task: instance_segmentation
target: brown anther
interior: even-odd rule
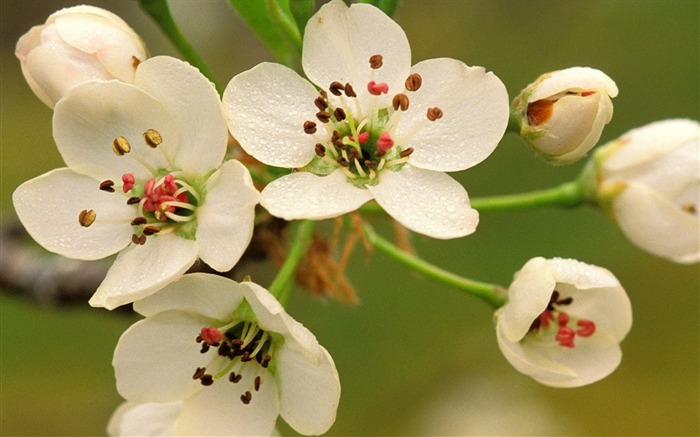
[[[432,107],[427,109],[427,118],[431,121],[435,121],[438,119],[442,118],[443,114],[442,110],[440,108],[436,107]]]
[[[197,343],[201,343],[203,340],[202,336],[201,335],[197,335],[196,340]]]
[[[256,392],[259,391],[261,383],[261,378],[260,376],[256,376],[254,380],[254,389]]]
[[[353,148],[349,150],[348,155],[348,160],[352,162],[353,160],[357,160],[360,156],[360,153],[354,148]]]
[[[242,340],[238,339],[235,339],[231,340],[231,345],[235,348],[240,348],[244,343]]]
[[[146,143],[150,148],[155,148],[162,143],[162,137],[159,132],[153,129],[148,129],[143,135]]]
[[[78,220],[80,225],[84,227],[88,227],[93,224],[96,218],[96,213],[94,210],[90,209],[91,210],[82,210],[79,214]]]
[[[314,103],[319,110],[321,111],[325,111],[328,107],[328,105],[324,97],[320,96],[314,100]]]
[[[242,379],[242,375],[238,374],[234,373],[236,372],[231,372],[229,375],[229,381],[233,383],[237,383]]]
[[[248,405],[250,402],[252,398],[252,393],[251,395],[250,391],[246,391],[245,394],[241,395],[240,398],[243,403],[243,404]]]
[[[132,56],[132,66],[135,70],[139,66],[142,61],[136,57],[134,56]]]
[[[340,96],[345,87],[342,83],[335,81],[330,84],[329,89],[329,90],[332,94],[336,96]]]
[[[250,358],[250,354],[248,351],[244,351],[243,355],[241,358],[241,362],[247,362],[252,360],[251,356]]]
[[[101,181],[99,188],[100,190],[108,192],[115,192],[115,189],[112,187],[114,186],[114,182],[110,180],[106,180],[102,182]]]
[[[318,143],[315,146],[315,151],[316,155],[320,157],[324,157],[326,152],[326,149],[322,144]]]
[[[681,209],[685,212],[692,214],[696,214],[697,212],[697,207],[691,203],[686,203],[682,205],[681,204]]]
[[[140,226],[145,224],[148,223],[148,219],[142,216],[138,216],[133,219],[130,224],[133,226]]]
[[[409,148],[402,150],[399,154],[400,157],[402,158],[410,156],[413,153],[414,149],[410,147]]]
[[[376,70],[377,69],[381,68],[383,64],[383,58],[381,55],[377,54],[372,56],[369,59],[369,64],[371,68]]]
[[[335,143],[340,138],[339,134],[337,130],[334,130],[331,137],[330,141],[333,143]]]
[[[197,367],[196,371],[195,372],[192,377],[194,380],[202,378],[205,374],[206,368],[202,367]]]
[[[146,240],[146,236],[144,235],[139,236],[136,234],[132,234],[131,238],[132,242],[133,243],[137,245],[141,245],[145,244]]]
[[[119,136],[114,140],[112,144],[114,153],[119,156],[123,156],[125,154],[130,152],[131,148],[130,144],[123,136]]]
[[[203,342],[202,345],[200,352],[200,353],[204,354],[204,353],[208,352],[208,351],[210,347],[206,342]]]
[[[261,365],[263,368],[267,368],[272,358],[270,354],[266,354],[262,361]]]
[[[365,166],[370,169],[373,169],[377,167],[377,163],[375,161],[369,160],[365,160],[364,163]]]
[[[303,125],[304,131],[304,132],[308,134],[312,134],[316,132],[317,128],[316,127],[316,123],[312,121],[305,121]]]
[[[378,150],[374,153],[374,155],[375,157],[380,158],[386,155],[386,151]]]
[[[543,124],[551,118],[553,111],[554,101],[546,99],[542,99],[528,104],[526,112],[527,119],[529,126],[537,126]]]
[[[354,90],[350,83],[346,83],[345,86],[345,95],[352,98],[355,97],[357,97],[357,95]]]
[[[338,157],[337,161],[341,166],[345,167],[349,167],[349,161],[343,157]]]
[[[158,233],[160,230],[159,228],[151,226],[146,226],[143,230],[143,235],[148,236],[150,236]]]
[[[326,91],[324,90],[320,90],[319,93],[322,98],[327,101],[328,97],[328,95]]]
[[[416,73],[409,75],[406,80],[405,85],[406,90],[411,91],[416,91],[420,88],[422,84],[422,80],[421,76],[417,73]]]
[[[213,376],[209,374],[204,374],[200,379],[201,384],[204,386],[209,386],[213,384],[214,380],[213,381]]]
[[[399,108],[403,111],[406,111],[409,107],[409,100],[408,98],[405,94],[401,93],[396,95],[395,95],[392,101],[392,103],[394,110],[398,110]]]
[[[340,107],[337,107],[334,111],[334,116],[336,119],[336,120],[340,122],[346,119],[346,114],[344,110]]]
[[[141,198],[137,197],[131,197],[126,201],[127,205],[132,205],[140,203]]]
[[[327,123],[330,121],[330,117],[331,117],[329,113],[325,111],[320,111],[316,113],[316,116],[319,121],[323,123]]]

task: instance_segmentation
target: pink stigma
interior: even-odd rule
[[[574,348],[574,342],[575,332],[570,328],[565,327],[561,327],[557,333],[555,338],[558,343],[561,346]]]
[[[376,143],[378,149],[382,151],[382,152],[386,152],[390,150],[393,146],[394,142],[391,138],[389,132],[385,132],[380,135],[380,136]]]
[[[586,337],[591,336],[595,332],[596,328],[595,324],[593,321],[586,319],[582,319],[577,322],[577,325],[581,328],[577,330],[576,333],[581,336]]]
[[[389,88],[387,84],[385,83],[377,83],[374,81],[370,81],[367,86],[369,93],[373,95],[387,94]]]
[[[561,327],[565,327],[568,323],[570,319],[569,315],[563,312],[561,312],[558,316],[558,325]]]
[[[368,140],[370,135],[369,132],[363,132],[358,135],[359,144],[363,144]],[[350,135],[352,136],[349,136],[350,141],[355,141],[354,136]]]
[[[584,97],[591,96],[589,95],[595,94],[595,91],[583,91],[585,92],[581,92],[581,96]]]
[[[218,329],[214,327],[205,327],[201,329],[200,335],[202,339],[206,344],[210,345],[219,344],[222,338],[222,333]]]
[[[135,181],[135,177],[132,173],[129,173],[122,175],[123,188],[123,192],[126,193],[132,189],[134,185]]]

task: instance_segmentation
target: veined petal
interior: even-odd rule
[[[180,137],[175,150],[174,161],[176,167],[190,174],[205,174],[219,166],[225,157],[228,135],[219,97],[214,85],[194,67],[187,63],[168,56],[158,56],[147,60],[140,65],[136,74],[135,85],[156,98],[170,113],[174,121],[180,128]]]
[[[275,357],[278,361],[277,379],[280,393],[280,414],[285,421],[298,432],[305,435],[319,435],[325,433],[334,423],[339,402],[341,389],[338,375],[333,361],[330,355],[323,347],[319,346],[323,353],[321,361],[317,363],[309,360],[305,355],[284,344],[280,349],[276,351]]]
[[[123,333],[114,352],[113,363],[118,391],[127,400],[137,402],[172,402],[184,400],[204,387],[192,377],[197,367],[206,367],[212,358],[200,353],[200,346],[195,340],[202,327],[210,325],[211,320],[202,316],[183,311],[166,311],[137,322]]]
[[[331,82],[351,83],[359,98],[363,101],[368,98],[367,83],[372,80],[378,83],[388,83],[389,93],[381,96],[379,104],[385,107],[390,105],[392,96],[403,89],[403,84],[409,73],[411,62],[411,53],[407,37],[401,27],[379,9],[368,4],[354,4],[349,7],[339,0],[335,0],[324,5],[308,22],[304,36],[302,55],[302,63],[305,74],[313,83],[327,90]],[[369,58],[378,54],[383,57],[383,66],[375,71],[369,67]]]
[[[444,173],[416,168],[407,163],[400,171],[382,171],[378,185],[367,187],[379,204],[395,219],[407,228],[430,237],[443,239],[463,237],[474,232],[478,223],[478,212],[471,208],[466,190],[456,181]]]
[[[132,245],[121,251],[103,281],[89,302],[92,307],[103,307],[110,310],[120,306],[148,296],[175,280],[186,271],[197,260],[198,244],[193,240],[188,240],[171,233],[149,237],[144,245]]]
[[[467,169],[481,162],[493,152],[505,132],[509,116],[509,103],[506,88],[497,76],[481,67],[470,67],[457,60],[442,58],[420,62],[411,69],[411,73],[418,73],[422,78],[422,85],[417,91],[408,93],[410,108],[402,114],[397,129],[397,142],[415,148],[411,157],[411,164],[420,168],[441,171],[454,171]],[[443,117],[431,122],[426,118],[427,110],[434,107],[441,108]]]
[[[226,322],[233,310],[239,306],[243,300],[242,285],[223,277],[215,275],[202,273],[186,274],[156,293],[134,302],[134,310],[144,316],[148,317],[167,310],[175,310],[190,311],[212,319]]]
[[[697,216],[684,211],[657,193],[642,185],[631,184],[614,198],[612,206],[615,217],[623,233],[634,243],[640,247],[658,256],[666,258],[676,262],[688,264],[698,262],[700,258],[700,223]]]
[[[262,63],[257,66],[236,76],[231,80],[223,94],[223,102],[229,130],[246,152],[267,165],[290,168],[305,166],[315,155],[314,144],[326,141],[321,138],[323,130],[319,125],[321,132],[315,135],[305,134],[303,126],[306,121],[317,121],[315,115],[318,110],[313,103],[319,95],[314,86],[292,70],[282,65],[270,63]]]
[[[125,197],[117,193],[109,193],[99,189],[100,182],[90,177],[78,174],[67,168],[60,168],[23,183],[13,193],[13,203],[18,216],[30,235],[41,245],[48,250],[72,258],[90,260],[100,259],[117,252],[128,245],[133,231],[130,222],[135,215],[135,208],[126,204]],[[96,220],[88,227],[81,226],[78,218],[81,211],[93,209],[96,213]]]
[[[199,257],[217,271],[228,271],[236,264],[249,244],[253,234],[255,210],[255,206],[259,202],[260,194],[254,187],[251,177],[247,169],[239,161],[231,160],[226,162],[208,179],[206,200],[197,210],[197,225],[196,238],[200,247]]]
[[[172,157],[179,141],[179,130],[168,109],[148,94],[133,85],[115,81],[106,82],[89,82],[73,88],[56,104],[53,119],[53,133],[58,149],[67,165],[77,172],[89,175],[99,180],[111,179],[118,182],[124,173],[133,173],[137,179],[147,179],[155,175],[151,171],[163,168],[173,168],[168,163],[168,156]],[[149,129],[156,129],[163,136],[163,143],[155,149],[147,146],[142,135]],[[131,145],[131,152],[119,157],[113,150],[113,142],[120,136],[124,137]],[[145,167],[141,162],[145,162],[150,168]]]
[[[253,391],[251,382],[256,376],[255,370],[257,366],[243,366],[241,373],[242,381],[236,384],[232,384],[226,380],[215,381],[211,386],[205,387],[183,403],[178,430],[179,435],[232,436],[256,436],[271,435],[274,428],[279,411],[279,398],[277,385],[275,379],[265,370],[261,376],[262,380],[259,391]],[[250,391],[252,398],[248,406],[241,401],[241,397],[246,391]]]
[[[110,419],[107,429],[108,435],[116,437],[121,437],[134,436],[132,437],[144,436],[155,437],[176,436],[176,426],[182,403],[181,402],[163,403],[144,403],[124,402],[115,411]]]
[[[261,205],[273,215],[287,220],[304,219],[320,220],[335,217],[355,210],[373,197],[369,191],[355,187],[340,170],[336,170],[326,176],[319,176],[305,172],[292,173],[284,176],[267,185],[262,192]]]

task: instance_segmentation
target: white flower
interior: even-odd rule
[[[233,78],[223,96],[230,131],[248,153],[268,165],[302,170],[276,179],[263,190],[261,204],[274,215],[286,219],[326,219],[352,211],[373,198],[392,216],[409,229],[437,238],[455,238],[473,233],[478,222],[478,213],[471,208],[465,188],[443,172],[467,169],[484,160],[496,147],[504,132],[508,117],[508,97],[504,86],[496,76],[480,67],[469,67],[457,60],[444,58],[424,61],[412,66],[410,48],[404,31],[377,8],[364,4],[345,5],[342,1],[336,0],[324,5],[310,20],[305,30],[302,64],[310,83],[288,68],[277,64],[264,63]]]
[[[557,387],[577,387],[595,382],[609,375],[621,361],[620,343],[631,328],[632,316],[630,301],[616,278],[608,270],[570,259],[555,259],[533,258],[517,273],[508,291],[508,302],[495,313],[498,345],[508,361],[519,371],[546,385]]]
[[[35,26],[18,40],[15,53],[20,62],[23,74],[34,93],[51,108],[71,88],[87,81],[99,79],[116,79],[133,84],[136,68],[147,56],[147,51],[141,39],[121,18],[110,12],[100,8],[82,5],[59,10],[48,17],[45,25]]]
[[[673,119],[652,123],[630,131],[617,140],[600,149],[595,156],[598,167],[598,198],[608,207],[624,234],[635,244],[653,254],[680,263],[697,263],[700,259],[700,221],[698,213],[700,197],[700,125],[697,121],[684,119]]]
[[[117,410],[110,424],[110,434],[122,435],[270,435],[279,415],[295,430],[303,434],[322,434],[334,423],[340,395],[340,384],[333,360],[310,331],[290,317],[267,290],[251,282],[238,283],[226,278],[205,274],[188,274],[155,294],[134,303],[135,310],[147,317],[129,328],[120,339],[113,358],[118,391],[128,402]]]
[[[598,141],[605,125],[611,120],[613,113],[611,98],[617,96],[618,90],[614,81],[601,71],[586,67],[574,67],[544,74],[523,90],[513,103],[514,115],[520,124],[520,134],[527,142],[529,146],[553,163],[565,164],[573,162],[584,156]]]
[[[255,206],[260,199],[247,170],[237,160],[223,163],[228,135],[218,96],[212,84],[190,65],[170,57],[156,57],[141,63],[133,85],[118,81],[93,81],[74,88],[56,105],[53,121],[53,132],[59,150],[68,167],[57,169],[22,184],[14,193],[13,200],[18,216],[32,237],[46,249],[71,258],[94,260],[121,252],[89,303],[110,309],[149,295],[184,273],[199,257],[217,271],[228,271],[238,261],[252,237]]]

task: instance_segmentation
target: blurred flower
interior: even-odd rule
[[[57,169],[22,184],[13,195],[14,206],[20,219],[32,237],[46,249],[71,258],[95,260],[120,252],[104,280],[90,301],[91,305],[110,309],[149,295],[184,273],[199,257],[217,271],[228,271],[238,261],[252,237],[255,206],[259,198],[247,169],[236,160],[222,164],[227,146],[228,135],[217,92],[209,81],[190,65],[173,58],[156,56],[141,64],[133,85],[114,80],[89,82],[72,89],[56,106],[53,121],[53,132],[59,151],[68,167]]]
[[[110,12],[97,7],[81,5],[60,10],[50,15],[45,24],[34,27],[20,38],[17,44],[15,54],[20,61],[23,74],[32,90],[44,103],[53,108],[57,101],[71,88],[87,81],[101,79],[116,79],[133,84],[137,65],[147,58],[147,52],[142,40],[122,19]]]
[[[680,263],[697,263],[700,259],[700,221],[698,213],[700,198],[700,125],[697,121],[684,119],[673,119],[652,123],[630,131],[618,139],[601,148],[595,156],[598,201],[609,210],[625,235],[635,244],[653,254]]]
[[[517,273],[508,291],[509,301],[495,313],[498,345],[508,361],[519,371],[546,385],[557,387],[577,387],[595,382],[609,375],[618,365],[621,359],[620,343],[631,328],[632,316],[630,301],[618,281],[608,270],[570,259],[555,259],[533,258]]]
[[[230,131],[246,151],[265,164],[302,170],[276,179],[263,190],[261,204],[274,215],[286,219],[326,219],[352,211],[373,198],[394,218],[409,229],[436,238],[454,238],[472,234],[478,223],[478,213],[471,208],[465,188],[443,172],[467,169],[484,160],[496,147],[504,132],[508,118],[508,98],[504,85],[496,76],[480,67],[469,67],[457,60],[444,58],[422,61],[411,68],[410,49],[405,33],[399,26],[377,8],[364,4],[347,5],[338,0],[326,4],[311,18],[305,32],[302,61],[305,73],[322,91],[290,69],[278,64],[264,63],[233,78],[223,96]]]
[[[563,164],[571,163],[581,158],[598,142],[605,124],[611,120],[613,113],[611,98],[617,96],[618,90],[614,81],[601,71],[586,67],[573,67],[567,69],[546,73],[524,89],[513,101],[513,113],[520,126],[520,134],[530,147],[552,163]]]
[[[116,434],[159,435],[164,432],[179,435],[271,435],[279,414],[295,430],[303,434],[322,434],[334,423],[340,395],[340,384],[333,360],[310,331],[290,317],[267,290],[251,282],[238,283],[219,276],[204,274],[191,274],[184,276],[161,291],[134,304],[134,309],[147,318],[134,324],[120,338],[113,358],[118,390],[128,401],[117,410],[110,424],[110,432]]]

